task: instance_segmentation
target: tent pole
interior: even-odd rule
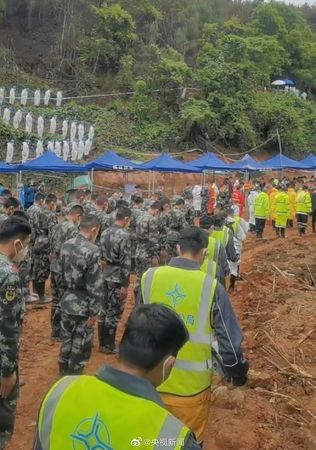
[[[280,136],[278,128],[276,131],[277,135],[279,148],[280,158],[281,167],[280,174],[282,180],[283,177],[283,173],[282,156],[282,145]]]
[[[148,200],[150,197],[150,191],[151,177],[151,173],[149,170],[148,175]]]
[[[16,196],[18,197],[19,180],[19,172],[17,172],[16,175]]]
[[[90,179],[91,185],[91,193],[93,192],[94,180],[94,169],[91,169]]]

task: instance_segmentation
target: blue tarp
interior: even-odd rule
[[[306,170],[310,170],[310,168],[306,165],[299,161],[294,160],[287,157],[279,154],[274,157],[262,163],[260,163],[260,169],[267,169],[274,170],[289,169]]]
[[[199,168],[203,170],[220,170],[218,171],[225,170],[229,170],[230,166],[218,158],[213,154],[213,153],[209,152],[208,153],[204,155],[199,158],[194,160],[189,163],[190,165],[191,166]]]
[[[135,169],[136,165],[127,159],[121,157],[114,152],[110,150],[95,160],[87,164],[88,169],[103,170],[131,170]]]
[[[46,151],[43,155],[33,160],[30,160],[23,164],[19,165],[19,170],[23,172],[25,171],[36,172],[42,172],[47,171],[67,173],[76,173],[85,172],[89,169],[84,165],[77,165],[66,162],[60,158],[50,151]]]
[[[162,153],[160,156],[152,160],[142,164],[138,166],[139,171],[140,170],[148,171],[167,172],[194,173],[200,173],[201,169],[194,167],[189,164],[186,164],[182,162],[172,158],[166,153]]]
[[[262,164],[258,162],[252,158],[248,155],[245,155],[242,159],[233,163],[229,165],[230,169],[233,170],[231,169],[242,171],[255,171],[260,170]]]
[[[19,166],[17,165],[9,165],[3,162],[0,162],[0,173],[17,173],[19,170]]]
[[[308,156],[301,161],[301,163],[306,164],[311,169],[315,169],[316,171],[316,156],[312,154],[309,154]]]

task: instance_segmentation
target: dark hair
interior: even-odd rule
[[[135,198],[134,197],[133,203],[136,204],[143,204],[144,200],[142,197],[138,196]]]
[[[98,194],[96,193],[92,193],[91,198],[91,200],[96,201],[98,197]]]
[[[45,197],[43,193],[38,192],[35,196],[35,202],[37,202],[43,200],[44,200]]]
[[[161,208],[165,205],[170,205],[171,203],[169,198],[167,197],[163,197],[160,201]]]
[[[19,200],[14,197],[10,197],[6,199],[3,206],[7,209],[10,208],[18,208],[20,207],[20,203]]]
[[[183,322],[175,311],[164,305],[160,304],[151,304],[149,305],[141,305],[135,308],[128,319],[119,349],[119,354],[120,358],[138,368],[149,371],[155,368],[166,356],[171,355],[176,357],[179,351],[188,340],[189,336],[188,332]]]
[[[221,227],[224,223],[227,216],[227,214],[223,211],[219,211],[218,213],[214,214],[213,219],[213,225],[216,227]]]
[[[187,227],[182,230],[180,234],[179,242],[181,254],[182,253],[188,252],[195,256],[203,249],[208,247],[208,235],[206,231],[200,228],[196,227]]]
[[[205,215],[203,215],[200,219],[200,227],[205,230],[208,230],[212,227],[213,223],[213,216]]]
[[[68,214],[79,214],[83,215],[84,214],[84,210],[82,206],[78,204],[73,206],[69,209]]]
[[[116,202],[116,209],[119,209],[121,207],[127,207],[129,206],[128,202],[122,199],[118,199]]]
[[[45,199],[45,203],[47,204],[56,203],[57,201],[57,196],[54,194],[48,194]]]
[[[101,224],[101,223],[98,217],[94,215],[90,214],[89,215],[85,215],[81,220],[80,225],[80,229],[89,230],[87,229],[96,228],[100,228]]]
[[[179,205],[184,205],[185,203],[183,198],[179,198],[176,202],[177,207]]]
[[[91,195],[91,190],[90,189],[86,189],[84,192],[84,195],[88,196]]]
[[[130,209],[124,206],[120,206],[122,207],[119,207],[116,213],[116,220],[122,220],[126,218],[126,217],[130,218],[132,213]]]
[[[15,216],[23,218],[28,222],[29,222],[29,217],[25,211],[19,210],[15,211],[14,210],[13,216]]]
[[[31,235],[32,231],[30,226],[28,222],[24,217],[20,217],[15,215],[10,217],[3,222],[0,227],[0,243],[5,243],[11,240],[15,239],[19,239],[24,240],[27,236]]]
[[[5,197],[10,196],[12,195],[10,190],[8,189],[4,189],[2,192],[1,196]]]
[[[150,207],[150,209],[156,210],[160,210],[161,208],[161,203],[158,201],[154,202]]]

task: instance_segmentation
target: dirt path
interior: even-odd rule
[[[229,391],[220,381],[215,386],[207,437],[204,450],[314,450],[316,446],[316,397],[315,393],[316,375],[316,291],[311,289],[312,277],[316,278],[316,236],[310,234],[305,239],[298,238],[296,230],[289,230],[287,240],[277,240],[269,230],[269,240],[258,244],[251,235],[245,246],[242,263],[242,273],[244,280],[238,283],[238,291],[231,298],[245,335],[245,349],[254,371],[248,387]],[[27,383],[21,388],[15,433],[8,450],[31,450],[37,412],[43,395],[58,375],[57,360],[59,345],[50,341],[49,318],[49,308],[28,310],[24,326],[21,350],[21,376]],[[92,373],[105,362],[115,363],[115,359],[99,354],[96,345],[86,373]],[[127,316],[132,305],[131,297],[123,319]]]

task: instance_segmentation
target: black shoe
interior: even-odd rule
[[[100,347],[100,350],[101,352],[107,355],[117,355],[118,353],[118,351],[116,347],[114,346],[104,346],[106,347],[102,347],[102,351],[103,350],[102,352]]]

